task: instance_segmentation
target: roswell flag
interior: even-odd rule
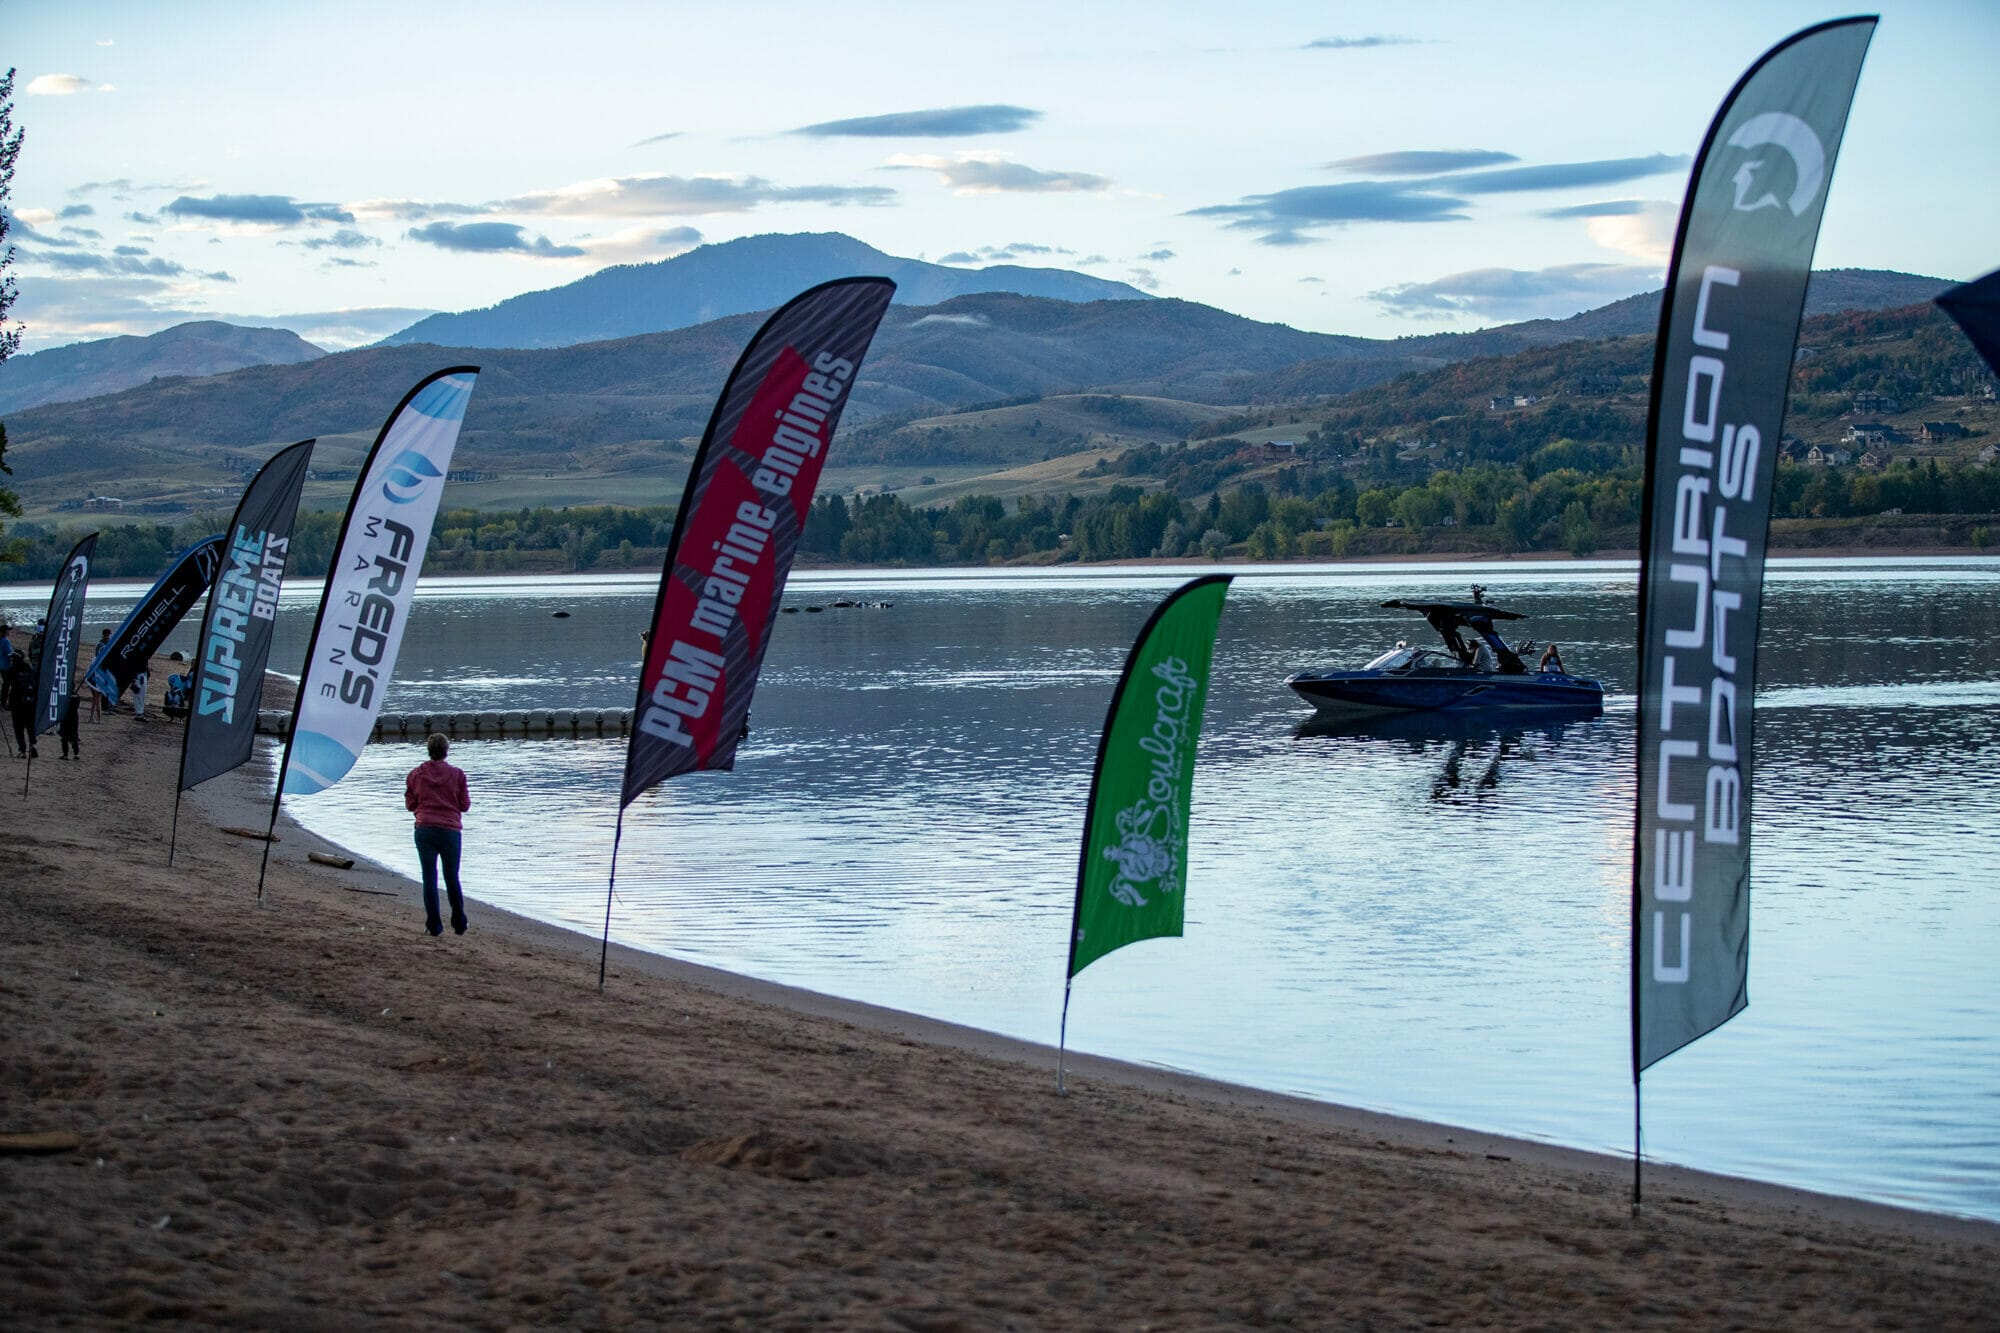
[[[1744,76],[1718,113],[1694,167],[1664,301],[1654,367],[1641,538],[1637,785],[1633,897],[1633,1074],[1732,1018],[1747,1005],[1752,758],[1751,702],[1771,491],[1791,364],[1826,188],[1874,20],[1864,17],[1816,26],[1773,48]]]
[[[352,767],[370,734],[394,667],[452,455],[478,370],[468,366],[439,371],[414,387],[385,423],[361,471],[334,554],[299,685],[292,737],[285,755],[281,794],[311,794],[334,784]]]
[[[280,590],[299,499],[315,441],[309,440],[285,448],[262,467],[245,491],[228,528],[226,549],[217,569],[198,638],[179,784],[183,791],[242,764],[252,752],[263,677],[271,645]]]
[[[619,809],[666,778],[697,769],[730,769],[787,577],[829,445],[862,362],[895,288],[887,278],[848,278],[813,287],[775,312],[747,347],[722,392],[695,458],[665,560],[636,701]]]
[[[2000,269],[1979,279],[1953,288],[1936,297],[1935,301],[1961,328],[1994,374],[2000,375]]]
[[[1200,577],[1178,589],[1158,606],[1135,642],[1109,708],[1088,807],[1079,866],[1067,976],[1072,978],[1099,957],[1140,939],[1182,935],[1189,815],[1196,752],[1217,628],[1230,575]]]
[[[146,668],[151,656],[197,600],[207,590],[220,563],[221,534],[203,540],[181,552],[111,636],[89,670],[87,681],[108,698],[116,700]]]
[[[92,559],[98,534],[94,531],[78,542],[67,557],[52,591],[45,621],[37,670],[30,738],[38,737],[57,725],[74,691],[75,662]]]

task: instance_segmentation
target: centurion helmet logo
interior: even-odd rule
[[[388,500],[396,504],[409,504],[419,498],[427,482],[443,475],[429,459],[414,450],[403,450],[388,465],[382,491]]]
[[[1767,208],[1787,207],[1794,216],[1803,216],[1816,199],[1826,179],[1826,153],[1818,135],[1802,119],[1782,112],[1768,112],[1749,118],[1730,135],[1728,144],[1742,149],[1779,148],[1792,159],[1795,172],[1794,183],[1788,197],[1782,200],[1768,186],[1752,197],[1760,179],[1760,169],[1768,164],[1763,156],[1742,163],[1732,178],[1735,186],[1734,210],[1747,212]]]

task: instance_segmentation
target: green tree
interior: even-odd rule
[[[11,66],[0,82],[0,363],[4,363],[20,346],[21,332],[18,327],[8,327],[7,317],[17,297],[15,278],[6,272],[14,258],[14,249],[6,240],[12,224],[8,203],[16,164],[23,141],[23,131],[14,127],[12,120],[12,101],[15,71]],[[10,488],[0,485],[0,516],[19,517],[21,513],[18,497]],[[18,563],[24,558],[23,545],[18,541],[0,540],[0,565]],[[0,424],[0,474],[11,475],[11,468],[5,463],[6,437],[4,424]],[[4,525],[0,525],[0,536],[4,535]]]

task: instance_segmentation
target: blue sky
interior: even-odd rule
[[[1659,285],[1689,162],[1720,100],[1751,61],[1793,30],[1845,12],[1801,3],[1348,3],[903,5],[576,3],[96,3],[0,0],[25,147],[12,191],[24,351],[204,318],[286,326],[330,348],[370,341],[434,310],[463,310],[572,281],[609,264],[660,260],[699,244],[766,232],[840,230],[892,253],[967,266],[1001,262],[1067,267],[1302,329],[1383,337],[1565,315]],[[1995,220],[2000,183],[2000,6],[1985,0],[1886,3],[1828,200],[1818,266],[1888,268],[1963,280],[2000,266]]]

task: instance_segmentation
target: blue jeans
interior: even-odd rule
[[[462,934],[467,926],[459,877],[462,837],[460,830],[418,825],[415,829],[415,842],[422,869],[424,903],[429,934],[442,934],[438,897],[438,862],[442,859],[447,896],[452,910],[452,925],[455,932]]]

